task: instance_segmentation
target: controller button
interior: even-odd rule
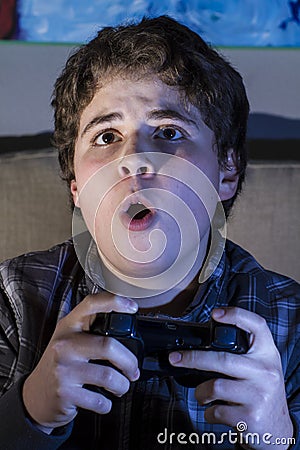
[[[230,327],[227,325],[223,326],[221,325],[217,325],[214,330],[214,336],[213,340],[212,345],[221,349],[232,349],[236,347],[237,337],[237,331],[234,327]]]
[[[176,324],[172,323],[169,323],[167,322],[166,321],[165,326],[168,330],[176,331],[177,329],[178,328]]]
[[[110,331],[110,335],[117,336],[115,337],[122,336],[131,336],[132,328],[132,317],[128,314],[129,315],[123,314],[111,314],[110,319],[109,329]]]
[[[175,342],[176,346],[180,347],[184,345],[184,343],[185,343],[183,338],[176,338]]]

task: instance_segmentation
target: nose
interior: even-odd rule
[[[136,153],[129,155],[125,156],[120,162],[118,166],[119,175],[122,177],[126,176],[141,175],[145,177],[149,177],[153,176],[154,172],[154,168],[153,164],[149,158],[147,157],[147,153]]]

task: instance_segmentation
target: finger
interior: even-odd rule
[[[236,428],[239,423],[244,422],[242,417],[247,417],[246,415],[245,408],[242,406],[232,405],[234,406],[223,404],[215,404],[205,410],[204,415],[205,420],[209,423],[214,424],[223,424],[231,427]]]
[[[57,365],[61,364],[66,367],[68,362],[86,363],[90,360],[99,360],[108,361],[122,372],[132,381],[134,381],[139,377],[138,364],[136,356],[120,342],[113,338],[86,333],[79,333],[75,338],[61,339],[57,342],[54,342],[52,348],[55,355],[54,359],[55,359]]]
[[[242,355],[232,354],[228,352],[211,351],[188,350],[186,351],[169,353],[169,360],[171,364],[177,367],[185,367],[195,369],[220,373],[233,378],[246,379],[260,372],[261,367],[260,362],[255,360],[254,358],[250,359],[247,355]]]
[[[107,366],[103,366],[99,364],[86,363],[84,364],[78,364],[72,367],[72,378],[75,380],[80,380],[80,385],[91,385],[101,387],[119,397],[125,394],[129,389],[130,385],[129,381],[126,377],[116,370],[111,367]]]
[[[127,378],[132,381],[136,381],[139,377],[140,373],[138,367],[138,361],[136,356],[120,342],[113,338],[105,337],[101,337],[101,354],[104,355],[100,358],[108,361],[124,373]]]
[[[103,394],[88,390],[82,387],[72,387],[72,393],[73,403],[79,408],[89,410],[99,414],[106,414],[110,412],[112,405],[111,399],[106,398]]]
[[[262,352],[270,352],[270,349],[275,349],[273,338],[270,330],[264,318],[257,314],[251,311],[236,307],[228,307],[224,308],[213,309],[212,315],[213,319],[219,322],[224,323],[232,324],[243,330],[247,331],[251,336],[250,342],[251,342],[250,352],[258,350]]]
[[[169,360],[171,364],[177,367],[183,367],[205,371],[214,372],[234,379],[247,380],[254,379],[259,385],[270,378],[273,384],[282,378],[282,370],[280,360],[278,366],[268,357],[270,361],[267,361],[267,356],[263,361],[259,358],[255,359],[252,355],[238,355],[225,352],[207,351],[184,351],[180,353],[180,361],[176,363],[172,362],[174,355],[177,362],[177,352],[169,354]]]
[[[233,380],[222,378],[216,378],[202,383],[196,387],[195,392],[195,397],[200,405],[206,405],[212,402],[219,401],[227,402],[237,404],[241,404],[245,405],[250,403],[256,395],[256,393],[258,390],[257,386],[251,389],[251,385],[243,381],[237,380]]]
[[[106,313],[114,311],[116,312],[133,313],[137,312],[138,306],[136,302],[132,299],[110,294],[106,292],[102,292],[98,294],[89,295],[80,303],[66,316],[59,322],[59,325],[70,329],[75,332],[77,331],[88,330],[90,325],[94,319],[95,314],[102,312]]]

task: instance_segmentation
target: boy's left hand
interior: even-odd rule
[[[250,350],[244,355],[213,351],[187,351],[171,353],[169,357],[171,364],[177,367],[184,367],[219,372],[234,379],[218,378],[209,380],[198,385],[195,391],[196,398],[200,405],[206,405],[212,402],[219,401],[223,403],[209,406],[205,412],[205,418],[208,422],[223,424],[234,427],[241,421],[246,423],[247,427],[245,433],[259,433],[261,442],[250,448],[261,449],[270,448],[270,444],[263,442],[262,437],[265,433],[271,434],[270,442],[275,442],[275,438],[291,438],[293,434],[293,427],[287,404],[280,355],[274,343],[272,335],[264,319],[255,313],[235,307],[214,310],[212,316],[218,322],[233,324],[251,334]],[[276,445],[276,449],[287,449],[288,445]]]

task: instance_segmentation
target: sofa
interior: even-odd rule
[[[29,251],[45,249],[71,236],[71,210],[68,189],[60,178],[56,151],[51,145],[48,134],[38,141],[37,137],[27,139],[12,138],[8,139],[0,138],[0,164],[1,170],[0,185],[1,195],[0,200],[1,210],[0,233],[1,238],[0,259],[4,260]],[[300,251],[300,211],[299,204],[300,182],[300,160],[279,160],[250,159],[247,176],[243,191],[237,200],[228,223],[228,237],[250,251],[264,267],[291,276],[300,282],[300,265],[299,261]]]

